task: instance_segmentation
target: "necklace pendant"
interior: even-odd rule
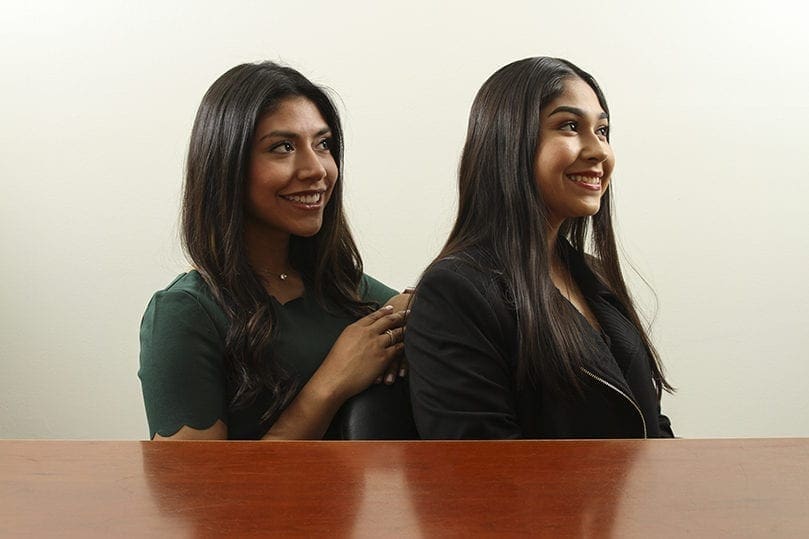
[[[288,277],[288,274],[286,273],[281,273],[280,272],[279,277],[281,281],[285,281]]]

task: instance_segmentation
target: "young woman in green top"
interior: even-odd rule
[[[141,324],[140,376],[152,439],[314,439],[334,436],[329,424],[344,401],[376,382],[391,383],[404,373],[402,336],[407,298],[363,274],[361,260],[347,225],[342,204],[342,166],[343,138],[338,112],[327,95],[294,69],[269,62],[236,66],[221,76],[204,95],[193,127],[187,161],[182,218],[182,242],[194,267],[152,298]]]

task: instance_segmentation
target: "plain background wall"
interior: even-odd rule
[[[237,63],[267,59],[284,61],[340,94],[347,135],[346,186],[349,215],[369,273],[397,288],[413,284],[443,242],[455,214],[456,170],[471,100],[483,81],[500,66],[529,55],[565,56],[596,76],[610,101],[617,166],[614,181],[619,231],[626,254],[655,290],[656,299],[637,277],[631,277],[633,290],[648,314],[656,314],[653,333],[678,394],[663,401],[678,434],[686,437],[809,436],[807,344],[809,240],[806,205],[809,200],[809,40],[804,25],[807,13],[800,2],[699,1],[439,2],[308,1],[26,2],[4,2],[0,23],[0,247],[0,438],[144,438],[147,432],[138,379],[138,324],[149,297],[187,267],[177,242],[178,203],[188,134],[201,96],[216,77]]]

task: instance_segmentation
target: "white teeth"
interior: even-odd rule
[[[573,181],[578,182],[585,183],[593,185],[601,185],[601,178],[594,176],[571,175],[566,176]]]
[[[307,204],[315,204],[321,201],[322,193],[315,193],[317,194],[297,195],[293,195],[283,196],[288,200],[300,203]]]

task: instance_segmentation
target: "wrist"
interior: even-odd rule
[[[308,398],[317,403],[318,407],[335,410],[339,408],[347,398],[343,393],[337,382],[332,378],[324,375],[318,369],[302,390],[306,392]]]
[[[281,415],[263,438],[268,440],[321,439],[334,415],[342,403],[334,385],[316,374],[304,386],[293,401]]]

